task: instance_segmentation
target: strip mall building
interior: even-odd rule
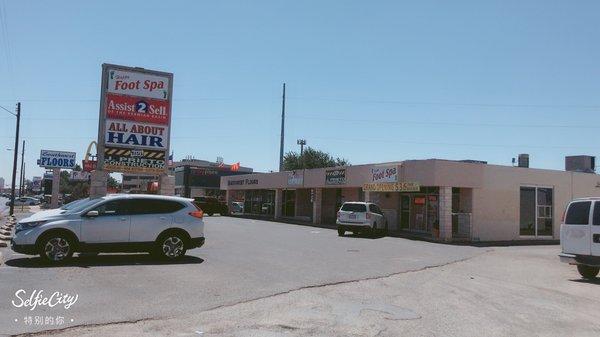
[[[335,224],[336,214],[342,203],[348,201],[368,201],[376,203],[381,207],[388,221],[388,227],[391,232],[414,232],[444,241],[496,241],[530,239],[558,239],[562,213],[567,202],[576,197],[595,196],[600,197],[600,175],[589,173],[491,165],[482,162],[427,159],[375,164],[269,173],[258,173],[221,178],[221,189],[226,191],[227,202],[243,202],[245,214],[268,216],[275,219],[290,218],[326,225]]]

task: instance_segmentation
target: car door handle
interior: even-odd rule
[[[596,243],[600,243],[600,234],[593,234],[593,242]]]

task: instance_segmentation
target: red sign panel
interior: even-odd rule
[[[82,161],[83,167],[83,171],[86,172],[90,172],[96,170],[97,165],[97,161],[88,160],[84,160]]]
[[[106,94],[106,117],[108,118],[158,124],[168,124],[170,115],[169,108],[169,102],[167,101],[141,97],[126,96],[113,94]]]

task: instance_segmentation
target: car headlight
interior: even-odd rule
[[[43,224],[47,222],[47,220],[42,220],[44,221],[37,221],[22,223],[18,223],[16,227],[15,228],[15,233],[17,233],[21,231],[30,229]]]

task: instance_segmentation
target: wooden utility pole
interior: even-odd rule
[[[13,169],[12,175],[11,194],[11,199],[9,215],[14,215],[15,194],[16,184],[16,173],[18,157],[19,130],[20,128],[20,119],[21,103],[19,102],[16,109],[16,133],[14,150]]]
[[[284,147],[284,139],[285,117],[285,101],[286,89],[286,85],[287,84],[283,83],[282,107],[281,124],[281,129],[280,150],[280,155],[279,172],[283,171],[283,167]]]

